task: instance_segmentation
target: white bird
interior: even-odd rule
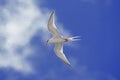
[[[55,45],[54,51],[57,56],[64,62],[68,65],[71,66],[70,62],[68,60],[63,52],[63,43],[66,42],[72,41],[79,40],[79,36],[71,37],[65,38],[67,37],[62,37],[59,32],[55,24],[55,20],[54,16],[55,18],[54,14],[55,14],[53,10],[48,21],[48,25],[46,26],[48,26],[48,30],[51,32],[53,37],[50,39],[46,41],[46,45],[52,43],[56,44]]]

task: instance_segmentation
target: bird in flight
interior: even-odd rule
[[[55,45],[54,51],[58,58],[59,58],[65,63],[69,66],[71,66],[70,62],[69,61],[63,52],[63,43],[66,42],[74,41],[79,40],[79,36],[71,37],[65,37],[61,36],[55,24],[55,13],[56,12],[52,11],[50,17],[48,21],[47,28],[48,26],[48,31],[52,33],[52,38],[46,41],[46,45],[49,44],[54,43]]]

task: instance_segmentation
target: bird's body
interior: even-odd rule
[[[68,38],[60,37],[56,37],[58,38],[53,38],[49,39],[49,42],[47,43],[58,43],[63,42],[61,43],[66,42],[72,41],[72,38]]]
[[[64,54],[63,51],[63,43],[66,42],[78,40],[79,36],[71,37],[68,38],[61,36],[57,29],[56,24],[55,26],[54,15],[54,11],[53,11],[50,16],[48,23],[48,30],[52,33],[53,37],[51,39],[47,40],[47,44],[49,44],[54,43],[55,45],[54,51],[57,56],[64,62],[68,65],[71,66],[70,62],[68,60]]]
[[[49,43],[57,43],[66,41],[62,38],[61,37],[57,38],[51,38],[49,41]]]

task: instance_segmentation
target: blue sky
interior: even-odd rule
[[[119,40],[120,40],[119,36],[120,32],[119,33],[120,20],[119,1],[107,0],[70,0],[69,2],[64,0],[57,1],[55,0],[31,0],[27,1],[21,0],[0,0],[0,80],[119,80],[120,78],[120,68],[119,70],[120,64],[119,54],[120,50],[119,48],[120,43]],[[64,44],[64,52],[70,61],[73,66],[74,67],[70,68],[64,64],[61,60],[57,58],[53,51],[54,45],[44,46],[44,42],[51,37],[47,29],[47,23],[51,10],[55,10],[56,22],[57,25],[60,30],[61,34],[68,36],[74,36],[81,35],[82,40],[76,42],[68,43]]]

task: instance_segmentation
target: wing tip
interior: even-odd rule
[[[66,64],[70,67],[72,67],[72,65],[70,63]]]
[[[52,25],[50,24],[54,24],[54,15],[55,11],[53,9],[50,13],[50,17],[49,17],[47,26]]]
[[[55,10],[52,10],[51,13],[52,16],[55,12]]]
[[[70,67],[71,67],[73,66],[69,63],[71,62],[65,62],[65,64],[66,64]]]

